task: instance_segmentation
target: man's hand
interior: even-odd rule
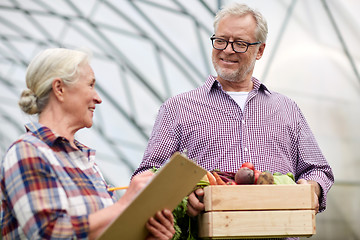
[[[314,196],[315,208],[316,213],[320,212],[319,211],[319,200],[321,193],[321,189],[318,183],[315,181],[310,180],[308,181],[304,179],[300,179],[296,182],[299,184],[311,184],[315,186],[315,192]]]
[[[192,217],[196,216],[205,209],[204,203],[202,201],[204,195],[204,191],[201,187],[190,194],[188,198],[187,210],[187,214]]]

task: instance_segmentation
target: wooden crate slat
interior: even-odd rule
[[[205,194],[204,199],[205,207],[205,211],[230,210],[256,210],[267,209],[271,210],[280,209],[286,210],[295,209],[314,209],[315,205],[313,195],[314,193],[312,185],[299,184],[297,185],[247,185],[225,186],[209,186],[204,188]]]
[[[212,239],[231,238],[251,238],[274,237],[280,237],[299,236],[308,237],[316,233],[315,224],[315,210],[300,210],[292,211],[282,210],[284,211],[233,211],[207,212],[199,216],[199,237]]]

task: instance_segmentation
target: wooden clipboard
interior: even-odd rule
[[[206,173],[206,170],[200,167],[195,163],[183,155],[177,152],[171,158],[154,176],[149,183],[135,198],[132,202],[111,224],[102,234],[99,238],[100,240],[119,239],[144,240],[148,233],[145,224],[151,216],[154,216],[156,212],[165,208],[172,210],[180,203],[183,198],[189,194],[200,180]]]

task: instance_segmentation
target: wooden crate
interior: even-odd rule
[[[204,197],[205,209],[205,213],[199,216],[199,237],[203,238],[214,239],[234,238],[243,239],[249,238],[288,237],[296,236],[303,237],[308,237],[316,233],[315,218],[314,186],[310,185],[248,185],[226,186],[209,186],[204,189],[205,193]]]

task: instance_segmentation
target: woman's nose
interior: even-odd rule
[[[102,99],[100,97],[97,92],[95,92],[95,96],[94,99],[96,104],[98,104],[102,103]]]

